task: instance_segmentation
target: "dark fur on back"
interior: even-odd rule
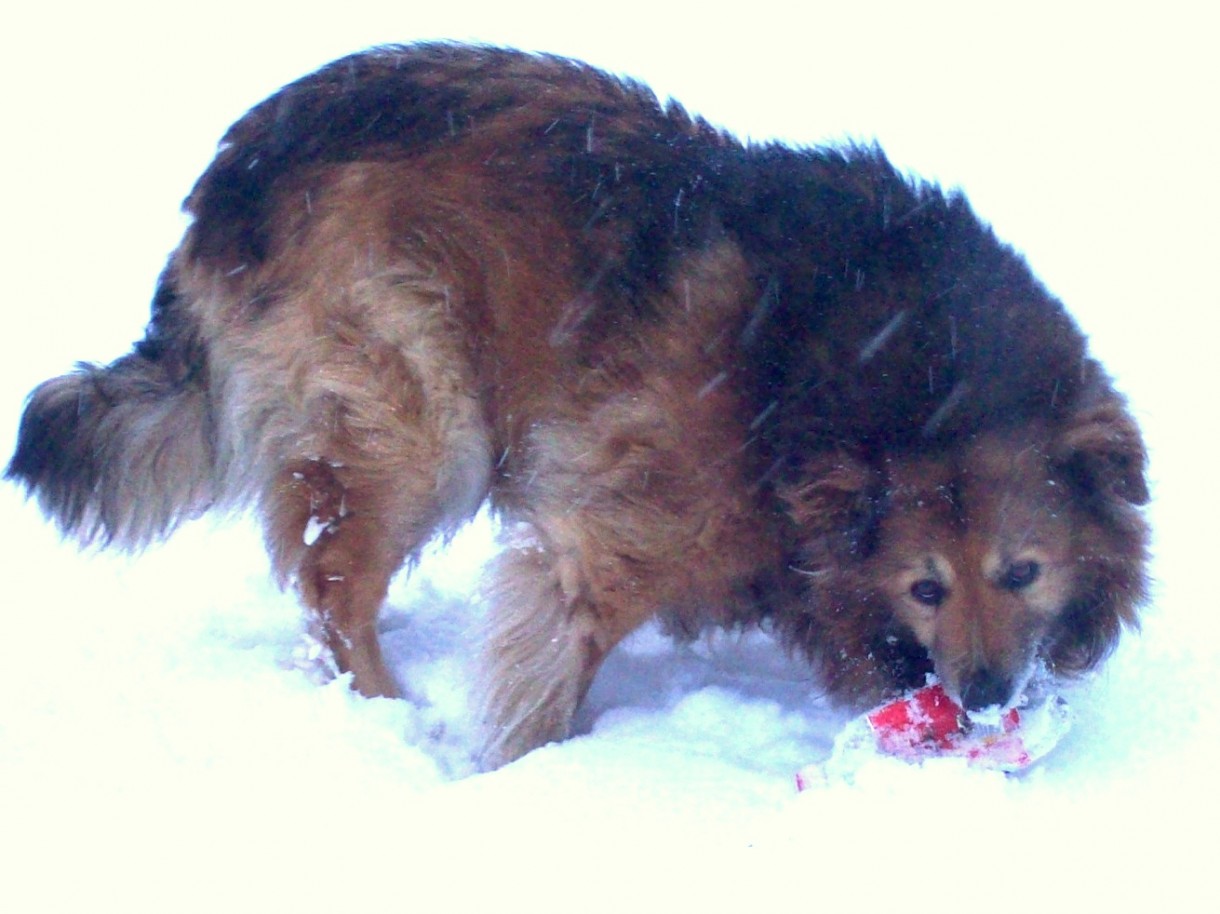
[[[486,497],[524,532],[497,563],[484,673],[487,765],[501,763],[566,732],[572,712],[607,650],[650,615],[663,610],[683,624],[766,622],[811,658],[834,695],[858,703],[918,682],[935,667],[954,687],[1013,678],[1035,656],[1065,674],[1099,663],[1145,596],[1144,451],[1138,430],[1070,316],[960,197],[900,175],[877,148],[747,146],[640,87],[565,59],[433,43],[357,54],[290,85],[236,122],[185,203],[193,221],[161,280],[147,337],[117,363],[49,381],[32,394],[8,476],[24,483],[70,534],[137,545],[210,505],[258,501],[276,573],[296,584],[344,668],[367,695],[398,691],[379,657],[374,622],[389,577],[433,535],[456,526]],[[929,568],[977,596],[929,621],[895,589],[911,567]],[[1049,571],[1034,597],[995,585],[1000,565],[1033,547]],[[1023,532],[1006,527],[1007,504],[1021,505]],[[945,503],[929,514],[924,489]]]

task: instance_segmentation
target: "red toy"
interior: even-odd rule
[[[1070,728],[1070,712],[1064,700],[1053,696],[990,716],[968,714],[935,682],[883,705],[849,723],[837,739],[831,758],[822,764],[807,767],[797,774],[797,788],[803,790],[834,772],[842,772],[861,760],[859,753],[882,753],[914,763],[937,757],[965,758],[973,766],[1012,772],[1021,771],[1048,754]]]

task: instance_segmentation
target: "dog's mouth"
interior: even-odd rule
[[[1043,661],[1036,652],[1029,661],[1019,666],[1015,673],[996,667],[981,666],[958,676],[943,670],[933,661],[935,674],[942,683],[950,697],[970,714],[984,716],[1001,713],[1010,708],[1022,705],[1036,693],[1041,693],[1052,676]]]
[[[885,632],[871,648],[872,659],[891,683],[895,694],[926,686],[930,676],[941,682],[954,701],[971,713],[985,713],[1004,710],[1022,702],[1027,693],[1037,692],[1044,688],[1039,684],[1052,677],[1037,651],[1013,673],[985,666],[965,673],[958,673],[937,663],[931,650],[919,643],[913,632],[897,627]]]
[[[928,649],[919,643],[912,632],[901,628],[895,628],[884,633],[870,651],[874,661],[899,692],[924,686],[929,676],[935,674],[935,665]]]

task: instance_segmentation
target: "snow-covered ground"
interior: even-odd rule
[[[175,208],[228,122],[277,86],[334,56],[379,41],[462,36],[566,53],[641,77],[738,132],[810,142],[845,134],[878,138],[902,167],[964,187],[977,207],[1073,308],[1144,423],[1153,458],[1156,593],[1141,635],[1128,638],[1102,673],[1068,690],[1077,720],[1065,742],[1038,768],[1016,779],[943,760],[917,768],[878,758],[846,781],[795,794],[793,771],[826,754],[844,719],[821,701],[806,672],[762,636],[722,636],[684,649],[645,629],[609,659],[580,718],[580,735],[488,775],[471,773],[466,671],[481,610],[473,595],[478,567],[494,548],[486,517],[392,591],[383,640],[412,701],[365,700],[322,678],[294,602],[269,583],[257,531],[246,518],[197,521],[142,556],[82,555],[58,538],[10,485],[0,490],[0,911],[361,911],[1214,910],[1219,740],[1220,605],[1210,573],[1215,560],[1216,334],[1220,138],[1214,96],[1220,77],[1203,5],[1156,4],[1143,16],[1112,6],[929,6],[828,16],[761,1],[724,16],[677,4],[666,13],[629,0],[604,7],[520,3],[407,12],[414,4],[349,3],[313,21],[302,4],[279,10],[221,0],[195,12],[106,4],[16,14],[0,40],[0,99],[6,112],[0,227],[6,332],[0,335],[0,453],[9,454],[22,399],[33,384],[81,359],[111,360],[140,334],[154,277],[182,227]]]

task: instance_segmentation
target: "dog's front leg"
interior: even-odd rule
[[[638,586],[622,557],[602,550],[575,521],[575,514],[521,536],[497,560],[491,576],[489,621],[482,666],[482,722],[486,733],[480,763],[486,770],[501,766],[546,743],[568,737],[572,718],[607,653],[626,635],[652,615],[656,608],[648,588]]]

